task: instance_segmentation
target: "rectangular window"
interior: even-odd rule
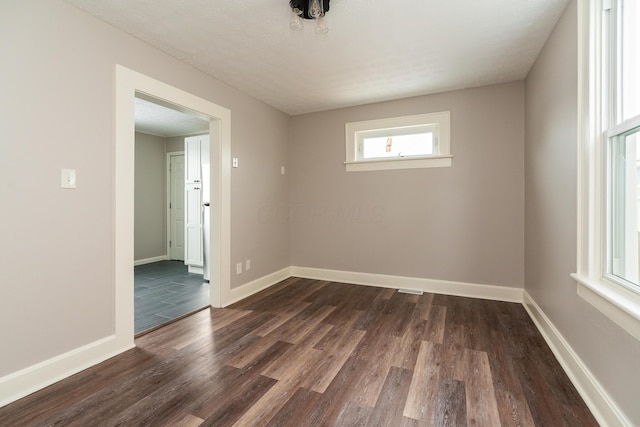
[[[640,2],[636,0],[625,0],[619,5],[620,11],[620,17],[617,22],[620,28],[617,35],[618,39],[619,77],[620,83],[617,91],[620,95],[620,110],[619,119],[623,121],[628,120],[634,117],[640,116]]]
[[[388,132],[387,135],[379,136],[362,136],[360,143],[361,157],[363,160],[380,159],[392,159],[408,157],[421,157],[432,156],[434,152],[434,135],[432,131],[428,131],[422,132],[418,129],[411,129],[412,133],[406,134],[401,133],[402,129],[398,129],[400,130]]]
[[[579,105],[580,130],[578,200],[578,272],[572,276],[578,281],[578,294],[634,337],[640,340],[640,25],[640,0],[594,0],[578,3],[580,32]]]
[[[640,56],[640,32],[637,24],[640,20],[640,1],[619,0],[603,7],[603,74],[605,79],[603,83],[604,105],[603,127],[605,131],[607,178],[606,194],[607,228],[606,274],[612,276],[613,280],[640,290],[638,236],[639,232],[638,209],[638,173],[639,151],[636,146],[640,129]]]
[[[450,112],[445,112],[434,113],[358,122],[346,123],[345,127],[346,139],[346,165],[347,171],[356,171],[411,168],[444,167],[451,166],[450,143],[449,139],[450,129]]]
[[[639,273],[640,273],[639,260],[640,208],[639,174],[640,170],[640,126],[627,132],[616,135],[610,138],[609,172],[609,233],[608,272],[626,284],[635,287],[640,286]]]

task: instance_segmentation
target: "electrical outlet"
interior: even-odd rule
[[[241,262],[236,264],[236,274],[238,274],[238,275],[242,273],[242,264]]]
[[[251,260],[246,260],[245,263],[245,270],[247,271],[251,269]]]

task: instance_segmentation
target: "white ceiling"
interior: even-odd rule
[[[286,0],[66,0],[99,18],[165,52],[291,115],[524,79],[566,5],[566,0],[332,0],[326,20],[331,32],[325,36],[315,35],[313,22],[307,21],[303,32],[289,30],[290,8]]]
[[[135,127],[136,131],[158,136],[163,137],[168,137],[190,135],[209,132],[209,121],[204,119],[193,112],[183,110],[179,111],[178,107],[165,104],[158,100],[140,96],[135,97]]]

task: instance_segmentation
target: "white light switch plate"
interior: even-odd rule
[[[61,169],[61,188],[72,189],[76,189],[76,170],[72,169]]]

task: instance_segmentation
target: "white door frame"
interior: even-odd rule
[[[135,99],[136,93],[141,93],[210,117],[210,136],[211,140],[210,161],[212,168],[210,192],[211,207],[210,212],[210,235],[211,249],[209,262],[211,266],[210,299],[212,307],[222,307],[230,302],[230,188],[231,156],[230,152],[231,116],[230,110],[194,95],[119,65],[116,65],[115,159],[114,260],[114,324],[116,345],[126,348],[134,346],[134,251],[134,167]]]
[[[171,243],[172,211],[169,206],[172,201],[171,197],[172,179],[171,162],[171,158],[175,156],[184,156],[186,152],[182,151],[177,151],[173,152],[166,152],[166,197],[167,201],[166,206],[167,229],[166,233],[167,237],[166,242],[167,259],[172,260],[171,252],[170,241]]]

